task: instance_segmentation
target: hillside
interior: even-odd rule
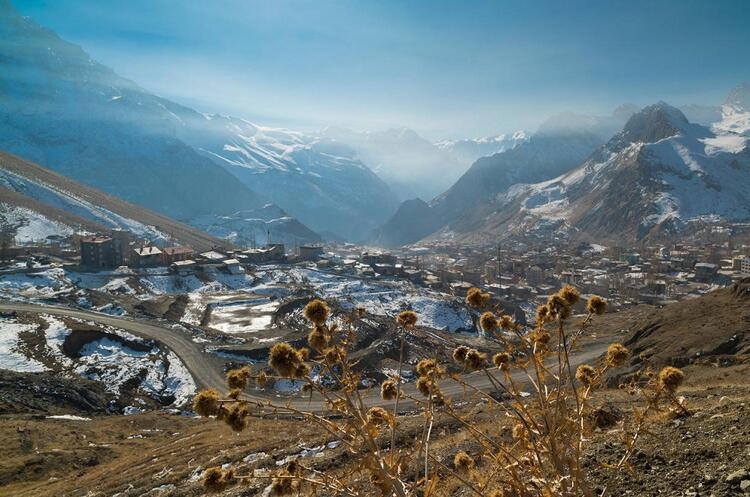
[[[633,351],[635,357],[641,354],[646,358],[656,364],[672,364],[681,366],[693,361],[716,361],[726,356],[745,357],[750,356],[750,278],[745,278],[729,287],[718,290],[701,297],[654,309],[644,315],[639,316],[626,327],[628,336],[623,343]]]
[[[518,184],[450,227],[456,238],[469,240],[477,233],[511,234],[521,232],[547,234],[554,232],[564,235],[574,233],[600,241],[616,243],[662,239],[682,230],[692,221],[707,218],[736,222],[750,220],[750,206],[746,200],[750,194],[750,153],[746,147],[747,138],[737,132],[744,113],[725,114],[724,122],[731,120],[733,131],[726,131],[728,124],[717,124],[711,129],[689,122],[678,109],[662,102],[645,108],[631,118],[620,132],[578,167],[549,181],[533,184]]]
[[[59,174],[7,153],[0,151],[0,204],[25,208],[64,226],[95,231],[106,229],[124,229],[146,238],[169,238],[191,246],[197,250],[208,250],[225,242],[197,229],[97,190],[80,184]]]

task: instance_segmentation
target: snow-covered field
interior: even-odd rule
[[[16,243],[42,242],[51,237],[60,237],[64,238],[73,234],[74,230],[70,227],[56,221],[51,220],[39,213],[26,208],[0,203],[0,227],[7,229],[15,234]]]
[[[64,353],[63,345],[73,331],[60,319],[47,315],[41,316],[47,326],[44,332],[48,357],[55,365],[47,368],[39,361],[22,353],[18,333],[36,331],[37,324],[18,323],[14,318],[0,318],[0,368],[24,372],[56,371],[65,374],[76,375],[103,383],[107,391],[119,396],[123,385],[137,384],[139,393],[159,399],[174,398],[172,405],[178,407],[186,404],[197,389],[191,375],[176,355],[170,351],[164,351],[152,342],[140,338],[123,331],[107,327],[102,330],[102,337],[82,345],[77,357],[70,357]]]
[[[410,309],[418,313],[420,325],[442,330],[455,331],[472,327],[471,316],[463,303],[453,297],[417,287],[403,281],[371,281],[326,273],[310,268],[270,266],[259,270],[257,274],[265,285],[284,283],[307,287],[323,299],[336,300],[349,309],[360,307],[373,314],[393,317],[403,310]]]
[[[31,331],[35,329],[35,325],[18,323],[5,318],[0,318],[0,369],[5,369],[18,372],[39,372],[47,370],[43,364],[33,359],[29,358],[19,350],[19,333]]]

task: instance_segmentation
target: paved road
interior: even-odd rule
[[[189,335],[181,331],[160,325],[156,322],[126,317],[116,317],[104,314],[62,307],[19,303],[0,303],[0,311],[12,311],[38,313],[78,318],[121,329],[141,337],[158,341],[170,348],[183,362],[192,375],[198,388],[215,388],[221,392],[227,389],[222,370],[223,361],[211,354],[205,353],[201,345],[194,342]],[[301,409],[322,412],[327,406],[318,396],[309,399],[296,397],[283,399],[280,403],[289,404]],[[571,359],[574,366],[584,362],[591,362],[605,351],[607,344],[594,344],[576,352]],[[490,381],[483,372],[465,375],[466,381],[475,387],[484,391],[490,391],[494,389]],[[451,381],[444,381],[441,387],[444,392],[455,399],[464,394],[464,386]],[[247,393],[251,399],[259,401],[279,400],[275,395],[251,391]],[[392,405],[392,401],[384,402],[374,389],[366,400],[369,405]],[[403,388],[405,393],[421,398],[413,384],[405,384]],[[399,405],[406,410],[414,406],[408,399]],[[516,381],[523,382],[525,378],[520,373],[515,376]]]

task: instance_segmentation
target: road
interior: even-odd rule
[[[190,372],[199,389],[214,388],[221,392],[227,390],[222,369],[223,361],[211,354],[205,352],[200,344],[194,342],[190,335],[178,330],[159,325],[158,322],[126,317],[117,317],[99,313],[63,307],[22,303],[0,303],[0,311],[7,312],[11,311],[66,316],[86,320],[124,330],[140,337],[160,342],[173,351],[182,361]],[[252,400],[262,402],[272,400],[307,411],[322,412],[326,410],[326,403],[316,396],[312,398],[286,397],[280,402],[278,397],[272,394],[248,390],[247,395]],[[585,362],[592,362],[606,350],[607,344],[591,344],[575,352],[571,358],[573,367]],[[471,386],[484,391],[490,391],[494,389],[489,379],[483,372],[466,374],[464,378]],[[446,381],[441,384],[442,392],[456,399],[465,392],[464,386],[452,381]],[[391,406],[393,401],[382,401],[374,388],[365,400],[369,406]],[[406,384],[401,387],[408,396],[421,397],[416,391],[413,384]],[[406,411],[413,407],[413,402],[406,400],[399,405]],[[526,379],[522,372],[516,372],[514,380],[522,383]]]

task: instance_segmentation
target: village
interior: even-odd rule
[[[178,278],[197,275],[206,280],[217,274],[239,275],[255,273],[256,268],[270,266],[311,268],[321,273],[372,282],[397,281],[438,293],[460,298],[473,286],[481,287],[503,301],[517,304],[530,312],[564,284],[573,284],[585,294],[597,294],[608,299],[612,310],[639,304],[659,305],[701,295],[750,274],[750,256],[746,246],[733,247],[730,239],[697,244],[679,243],[641,247],[637,250],[586,243],[548,243],[537,240],[520,240],[482,246],[466,246],[456,243],[444,242],[389,251],[348,243],[334,243],[288,247],[278,242],[254,248],[224,246],[200,253],[190,247],[161,240],[154,242],[139,240],[128,231],[114,230],[108,233],[76,235],[64,240],[49,240],[34,244],[15,244],[12,238],[4,237],[0,246],[0,273],[27,272],[51,266],[68,267],[80,272],[94,273],[128,266],[130,272],[161,270]]]

